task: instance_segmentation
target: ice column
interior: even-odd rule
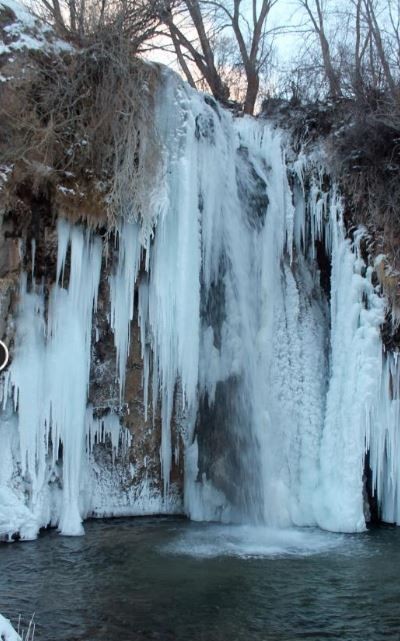
[[[114,342],[116,347],[117,359],[116,363],[119,383],[120,398],[121,402],[124,394],[127,359],[130,347],[131,331],[131,323],[134,313],[134,291],[140,263],[141,252],[140,231],[139,225],[135,221],[129,222],[121,219],[117,230],[118,250],[118,257],[115,271],[110,277],[111,327],[114,334]]]
[[[11,371],[11,381],[15,391],[15,404],[18,411],[18,425],[22,473],[29,487],[29,508],[36,517],[39,526],[52,521],[48,482],[53,470],[60,464],[60,447],[62,447],[62,497],[56,516],[61,533],[73,535],[82,533],[80,499],[81,472],[85,454],[85,423],[90,364],[90,349],[93,311],[96,307],[101,264],[102,247],[100,239],[92,237],[90,233],[60,220],[58,224],[59,247],[57,277],[66,269],[67,248],[71,245],[68,289],[56,282],[50,291],[47,323],[44,312],[44,292],[42,288],[28,293],[25,276],[21,284],[21,299],[17,324],[16,349]]]

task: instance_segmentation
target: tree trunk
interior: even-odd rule
[[[244,105],[244,114],[254,115],[255,105],[259,88],[259,76],[257,72],[249,72],[247,75],[247,87],[245,100]]]
[[[329,86],[330,95],[334,98],[338,98],[341,94],[341,90],[339,78],[336,72],[333,67],[331,59],[329,44],[326,38],[324,31],[320,31],[319,35],[324,66],[326,76]]]
[[[309,16],[310,20],[319,39],[323,60],[325,75],[328,82],[330,95],[335,98],[341,95],[340,81],[338,76],[333,67],[329,44],[325,34],[325,30],[323,9],[320,0],[314,0],[316,15],[313,11],[308,0],[301,0],[301,4],[306,10]]]
[[[375,44],[377,53],[382,66],[383,72],[390,92],[393,98],[396,98],[397,90],[396,86],[385,51],[384,45],[382,40],[380,28],[378,24],[373,5],[369,0],[365,0],[365,5],[367,12],[367,18]]]

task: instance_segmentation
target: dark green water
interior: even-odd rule
[[[278,531],[198,525],[175,519],[130,519],[86,523],[86,536],[79,538],[60,537],[54,532],[47,533],[34,542],[0,546],[0,612],[15,622],[20,612],[25,626],[34,612],[37,627],[35,641],[145,641],[289,641],[304,640],[377,641],[400,640],[400,528],[379,528],[360,535],[335,535],[312,530]]]

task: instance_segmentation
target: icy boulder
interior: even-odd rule
[[[12,540],[12,533],[18,533],[19,538],[26,540],[31,540],[36,538],[39,527],[37,521],[32,513],[17,497],[13,491],[6,487],[0,488],[0,540]],[[2,641],[1,632],[1,617],[0,620],[0,641]]]

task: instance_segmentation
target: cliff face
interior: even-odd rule
[[[140,62],[125,62],[123,45],[116,56],[77,52],[8,9],[3,59],[5,116],[0,141],[2,168],[0,259],[2,339],[10,346],[11,363],[2,375],[3,407],[0,422],[0,537],[33,538],[45,525],[57,526],[63,534],[82,534],[82,520],[89,516],[183,513],[194,519],[251,522],[282,526],[313,525],[340,531],[362,531],[367,516],[366,489],[374,488],[384,520],[400,521],[398,448],[399,370],[395,354],[383,352],[381,332],[387,307],[368,248],[367,230],[357,228],[348,234],[340,191],[326,173],[326,155],[294,148],[289,134],[265,120],[234,117],[208,97],[195,92],[172,73]],[[15,123],[18,99],[24,97],[21,137]],[[65,101],[56,91],[62,76]]]

